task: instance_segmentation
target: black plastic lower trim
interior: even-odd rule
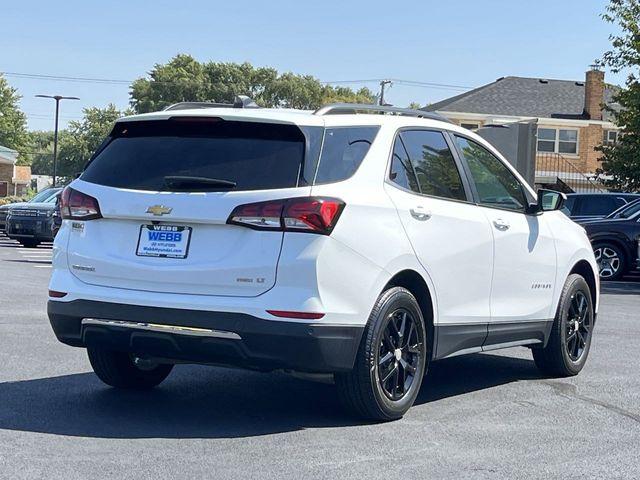
[[[78,347],[96,346],[164,359],[196,363],[228,365],[260,370],[288,369],[309,372],[338,372],[352,369],[363,332],[364,326],[338,326],[266,320],[240,313],[201,311],[129,305],[83,300],[77,300],[69,302],[48,301],[48,316],[56,336],[61,342]],[[237,333],[242,339],[212,338],[185,335],[171,332],[142,331],[116,325],[81,325],[84,318],[117,320],[208,329]]]
[[[553,320],[551,320],[488,323],[472,324],[436,325],[435,329],[437,342],[435,360],[452,356],[515,346],[524,345],[546,345],[553,325]]]

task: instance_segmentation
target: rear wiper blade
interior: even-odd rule
[[[232,189],[236,187],[237,183],[232,181],[207,177],[189,176],[165,176],[164,179],[166,187],[173,189],[184,190],[213,190],[222,188],[227,189]]]

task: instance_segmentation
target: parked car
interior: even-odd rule
[[[48,189],[44,189],[38,193],[31,199],[27,202],[11,203],[0,206],[0,231],[6,231],[6,218],[10,209],[17,206],[21,206],[25,205],[29,203],[37,203],[46,201],[50,197],[54,194],[51,188],[46,188]]]
[[[33,201],[15,205],[10,208],[6,220],[6,235],[10,238],[18,241],[24,246],[30,248],[35,248],[42,242],[54,240],[51,231],[52,217],[55,206],[56,195],[62,190],[59,188],[53,188],[48,190],[49,195],[42,200],[35,202]]]
[[[52,236],[55,240],[55,238],[62,224],[62,220],[60,208],[61,192],[56,193],[54,210],[52,215],[51,230]]]
[[[594,253],[599,269],[600,279],[605,280],[618,280],[628,272],[638,267],[640,230],[640,200],[628,205],[611,214],[607,218],[583,223],[594,249]]]
[[[579,222],[603,218],[623,206],[640,198],[640,194],[628,193],[575,193],[571,194],[567,194],[567,198],[562,209],[563,212],[573,220]]]
[[[537,367],[551,375],[576,375],[586,363],[597,311],[599,286],[597,264],[585,231],[559,211],[564,195],[550,191],[534,192],[493,146],[472,132],[426,112],[364,105],[331,105],[314,112],[251,108],[183,108],[179,105],[162,112],[121,119],[80,176],[64,190],[61,200],[62,225],[55,242],[47,315],[59,341],[87,349],[92,368],[104,383],[119,388],[149,388],[162,383],[177,362],[228,365],[264,371],[279,369],[334,375],[338,396],[361,417],[387,420],[401,417],[414,402],[430,362],[452,356],[520,345],[530,347]]]

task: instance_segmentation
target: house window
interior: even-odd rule
[[[617,142],[619,133],[617,130],[608,130],[606,131],[605,132],[605,138],[604,140],[606,144],[614,144]]]
[[[572,129],[538,128],[537,138],[538,138],[537,148],[538,152],[546,152],[576,155],[578,151],[578,130]]]
[[[459,125],[463,128],[474,131],[478,129],[480,126],[480,124],[478,123],[464,122]]]

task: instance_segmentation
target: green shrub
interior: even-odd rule
[[[27,201],[29,199],[25,197],[13,196],[8,196],[6,197],[0,197],[0,206],[12,203],[23,202]]]

